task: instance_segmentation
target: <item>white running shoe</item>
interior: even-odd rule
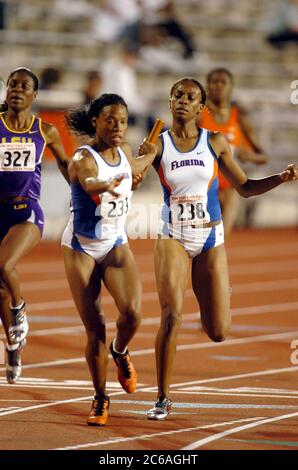
[[[172,402],[170,399],[164,398],[160,397],[162,398],[158,398],[157,402],[155,403],[154,407],[147,412],[147,418],[150,420],[162,420],[166,419],[170,412],[172,406]]]
[[[20,378],[22,369],[21,368],[21,352],[26,344],[26,339],[21,342],[17,344],[13,344],[11,345],[7,344],[6,347],[7,356],[6,369],[6,379],[9,384],[15,384],[18,379]]]
[[[14,344],[18,344],[26,339],[28,333],[29,327],[27,319],[26,310],[26,305],[24,301],[21,306],[17,307],[10,307],[11,315],[11,325],[9,328],[8,333],[10,341]]]

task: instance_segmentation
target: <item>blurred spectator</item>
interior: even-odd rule
[[[114,42],[118,40],[123,41],[130,46],[137,45],[138,47],[147,46],[159,47],[169,38],[174,39],[180,43],[182,50],[182,54],[184,58],[190,58],[194,52],[194,48],[191,36],[185,29],[179,21],[175,12],[174,3],[172,0],[103,0],[100,5],[97,14],[94,15],[93,34],[96,39],[106,42]]]
[[[87,18],[91,18],[94,13],[95,8],[92,6],[88,0],[55,0],[52,4],[52,15],[56,16],[60,18],[70,19]]]
[[[6,93],[6,87],[5,83],[0,75],[0,105],[5,101]]]
[[[40,76],[40,88],[44,90],[49,90],[56,89],[61,80],[61,72],[59,69],[52,67],[48,67],[44,69],[43,69]]]
[[[105,42],[112,42],[117,41],[122,30],[138,21],[141,17],[140,0],[103,0],[99,3],[99,7],[93,15],[93,36],[98,40]]]
[[[149,103],[139,91],[138,89],[136,71],[136,65],[138,57],[138,49],[134,46],[124,46],[118,55],[110,58],[103,63],[102,70],[102,88],[101,93],[116,93],[123,97],[128,106],[129,116],[129,123],[134,125],[138,119],[145,120],[147,129],[148,131],[151,127],[153,119],[149,112],[150,107]]]
[[[185,59],[190,58],[194,52],[194,47],[192,39],[189,33],[185,29],[178,19],[175,9],[174,2],[171,0],[142,0],[145,12],[145,23],[153,28],[156,32],[161,31],[162,36],[173,38],[181,44],[183,50],[182,54]]]
[[[85,87],[84,85],[83,92],[83,102],[84,104],[88,104],[95,99],[98,98],[101,93],[102,85],[102,76],[99,72],[95,71],[91,71],[87,73]]]
[[[283,0],[276,3],[273,8],[271,12],[272,15],[270,23],[270,32],[266,39],[271,45],[275,47],[280,49],[284,48],[286,44],[290,42],[294,42],[298,43],[298,0]]]
[[[185,59],[190,58],[194,52],[194,48],[192,38],[179,21],[175,12],[174,4],[172,0],[139,0],[139,4],[141,8],[141,14],[137,20],[127,25],[122,31],[119,38],[124,40],[129,44],[133,44],[137,43],[140,47],[145,46],[153,46],[160,47],[169,37],[179,42],[182,48],[182,54]]]
[[[5,29],[5,16],[6,2],[4,1],[0,1],[0,30]]]

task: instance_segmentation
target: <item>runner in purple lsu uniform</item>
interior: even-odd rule
[[[38,80],[34,73],[29,69],[21,67],[11,72],[8,77],[6,101],[0,110],[0,315],[7,338],[7,354],[6,375],[8,383],[15,383],[21,374],[21,351],[25,344],[28,328],[25,305],[16,270],[16,266],[19,260],[36,246],[40,240],[43,232],[44,216],[38,202],[40,197],[41,169],[41,161],[45,147],[48,146],[56,159],[59,168],[64,177],[68,180],[67,169],[68,161],[57,130],[53,125],[43,122],[32,113],[31,108],[32,102],[36,99],[38,88]]]

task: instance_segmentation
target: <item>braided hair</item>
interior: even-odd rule
[[[98,98],[93,101],[88,105],[81,106],[79,109],[70,110],[66,116],[66,123],[70,130],[77,134],[82,135],[87,135],[91,137],[94,137],[96,133],[95,128],[92,122],[92,117],[98,117],[104,107],[116,104],[123,105],[127,110],[127,105],[123,98],[116,94],[109,93],[105,93]]]

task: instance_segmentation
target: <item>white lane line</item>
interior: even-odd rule
[[[258,398],[262,397],[271,398],[276,398],[281,399],[285,398],[292,399],[298,399],[298,396],[286,395],[281,395],[273,394],[275,395],[263,394],[251,394],[245,393],[221,392],[211,392],[189,391],[171,390],[171,394],[200,395],[205,395],[210,396],[208,395],[221,396],[227,396],[227,393],[228,393],[229,396],[244,397],[249,397]]]
[[[297,290],[298,286],[298,277],[293,279],[283,280],[279,280],[260,282],[244,283],[232,284],[233,294],[242,294],[250,292],[267,292],[276,291],[278,292],[282,290],[293,290],[291,289]]]
[[[32,312],[37,311],[54,310],[59,309],[63,310],[68,309],[72,309],[76,311],[73,300],[69,299],[54,301],[31,303],[33,304],[28,304],[28,311]],[[142,303],[147,302],[155,300],[158,301],[158,297],[156,292],[148,292],[142,294]],[[104,301],[102,302],[103,306],[106,305],[114,305],[114,300],[110,297],[106,297]],[[187,289],[185,295],[186,298],[190,298],[195,296],[192,289]],[[290,302],[289,304],[295,304],[296,310],[298,306],[298,302]],[[246,311],[250,308],[254,309],[259,307],[246,307]],[[289,305],[286,302],[281,305]],[[265,305],[260,307],[266,307]],[[272,304],[273,306],[276,304]]]
[[[52,400],[48,399],[49,400],[37,399],[12,399],[0,399],[0,402],[34,402],[42,403],[43,402],[47,403],[56,402],[56,400]]]
[[[285,255],[290,255],[291,257],[297,255],[298,247],[298,243],[294,241],[290,241],[285,244],[280,243],[264,244],[252,244],[235,247],[231,246],[227,246],[227,250],[229,259],[235,258],[236,260],[248,258],[250,259],[255,258],[259,259],[260,256],[272,258],[273,257],[280,257],[284,258]],[[64,273],[64,262],[58,258],[57,261],[48,261],[46,262],[40,261],[24,262],[19,264],[20,272],[27,273],[31,273],[38,272],[36,273],[60,272]],[[141,254],[135,253],[135,256],[138,262],[146,262],[148,261],[153,263],[153,254]]]
[[[264,273],[272,273],[298,271],[297,260],[290,259],[286,261],[275,261],[263,263],[238,264],[233,264],[229,266],[229,270],[230,274],[235,275],[245,274],[245,275],[253,273],[253,274],[258,275]]]
[[[230,380],[235,380],[245,378],[256,377],[260,376],[277,374],[281,373],[296,372],[298,371],[298,366],[293,366],[291,367],[282,368],[276,369],[268,369],[261,371],[246,373],[227,376],[216,377],[211,379],[206,379],[194,381],[185,382],[176,384],[171,387],[180,388],[186,386],[202,384],[218,382]]]
[[[289,302],[287,303],[273,304],[261,305],[257,306],[243,307],[231,309],[232,316],[237,316],[248,315],[268,313],[278,313],[283,312],[281,313],[293,311],[298,312],[298,302]]]
[[[18,413],[31,411],[44,408],[61,405],[69,403],[74,403],[87,400],[91,400],[95,397],[93,395],[89,395],[87,396],[64,400],[60,400],[49,403],[44,403],[46,404],[28,406],[28,407],[19,408],[5,412],[0,412],[0,417]],[[114,392],[109,394],[109,396],[115,396],[124,394],[127,392],[121,391],[117,392]]]
[[[0,408],[0,413],[4,411],[8,411],[18,409],[18,407],[8,407],[6,408]]]
[[[73,403],[86,400],[92,399],[92,396],[86,396],[84,397],[80,397],[76,399],[61,400],[48,403],[40,405],[34,405],[29,407],[19,408],[18,409],[0,413],[0,417],[17,413],[31,411],[37,409],[45,408],[57,405],[68,403]],[[277,370],[264,371],[260,371],[255,373],[245,374],[241,374],[246,376],[248,375],[251,376],[265,375],[269,373],[280,373],[286,371],[283,369],[275,369]],[[235,378],[239,378],[239,374],[235,376],[225,377],[221,378],[213,379],[210,379],[214,381],[217,380],[230,380]],[[110,396],[114,396],[121,395],[125,394],[124,390],[110,393]],[[139,392],[143,392],[150,391],[154,389],[154,387],[144,387],[139,390]],[[293,367],[288,371],[293,371],[298,369],[298,367]],[[180,384],[174,384],[173,387],[178,387]],[[197,382],[202,382],[201,380]],[[209,380],[204,381],[208,382]]]
[[[89,392],[87,391],[93,392],[95,388],[86,386],[71,386],[61,385],[43,384],[39,384],[26,382],[24,383],[18,383],[13,385],[14,389],[19,388],[23,390],[26,389],[36,389],[59,390],[74,390],[84,392],[82,391]],[[230,396],[241,397],[260,398],[283,399],[298,400],[298,396],[288,395],[281,395],[275,394],[273,395],[267,394],[231,392],[229,390],[228,395]],[[171,388],[171,394],[182,395],[201,396],[227,396],[227,392],[223,391],[221,392],[205,391],[190,391],[172,390]],[[143,392],[156,394],[156,387],[148,387],[144,388],[138,389],[138,392]],[[4,382],[0,382],[0,388],[8,388],[12,386],[3,381]],[[118,387],[113,388],[108,388],[109,396],[111,392],[118,391]],[[290,408],[297,408],[297,406],[293,406]]]
[[[116,438],[111,439],[103,441],[103,440],[95,442],[64,447],[56,448],[52,450],[72,450],[81,449],[89,447],[94,447],[112,444],[111,445],[123,442],[130,442],[140,440],[146,440],[158,437],[169,435],[179,434],[187,432],[192,432],[197,431],[203,429],[208,429],[216,427],[221,427],[242,422],[249,422],[261,419],[260,417],[256,417],[252,418],[249,418],[231,421],[212,424],[213,425],[200,426],[169,431],[142,435],[130,437]]]
[[[89,395],[89,396],[82,397],[75,399],[61,400],[50,403],[43,404],[39,405],[34,405],[26,407],[20,408],[14,410],[10,410],[5,412],[0,412],[0,417],[18,413],[31,411],[44,408],[55,406],[62,404],[71,403],[82,401],[89,399],[89,400],[93,398],[93,397]]]
[[[194,450],[202,447],[207,444],[223,438],[228,435],[234,434],[240,432],[259,426],[291,418],[298,417],[298,412],[287,414],[271,418],[263,419],[259,421],[241,426],[221,432],[203,439],[198,440],[180,449],[182,450]]]
[[[236,339],[227,340],[223,342],[218,343],[214,343],[210,341],[203,343],[198,343],[183,345],[178,345],[176,350],[182,351],[200,349],[205,349],[225,347],[230,346],[247,344],[270,341],[276,341],[285,339],[293,337],[298,337],[298,330],[289,332],[276,334],[262,335]],[[54,366],[78,363],[81,363],[85,361],[85,357],[79,357],[77,358],[63,359],[41,363],[29,364],[22,367],[24,369],[30,369],[34,368]],[[149,349],[139,350],[130,352],[131,356],[140,356],[154,354],[156,349],[150,347]],[[6,368],[0,368],[0,371],[4,371]]]
[[[298,390],[284,389],[278,389],[255,387],[235,387],[229,388],[215,387],[201,386],[195,385],[193,386],[182,387],[178,389],[181,392],[186,391],[193,392],[225,392],[226,394],[231,392],[235,393],[239,393],[256,394],[254,393],[263,394],[272,394],[269,396],[277,395],[281,397],[284,395],[290,395],[298,397]]]
[[[45,362],[41,363],[36,363],[32,364],[22,365],[22,369],[30,369],[48,367],[72,364],[80,363],[84,363],[86,361],[85,357],[78,357],[80,358],[63,359],[52,361]],[[2,367],[1,369],[0,367],[0,371],[4,371],[6,369]]]
[[[259,282],[252,282],[233,284],[233,293],[241,294],[249,292],[269,292],[278,289],[278,291],[283,290],[288,290],[297,289],[298,281],[297,277],[291,279],[287,279]],[[36,281],[22,282],[22,287],[25,292],[49,290],[65,290],[69,291],[68,284],[65,278],[63,279]],[[140,276],[142,283],[151,282],[155,279],[153,271]],[[107,296],[103,296],[102,299],[104,302],[111,297]]]
[[[282,313],[294,311],[298,311],[298,302],[287,302],[289,303],[270,304],[255,306],[235,308],[231,309],[232,317],[246,315],[255,315],[267,313]],[[54,334],[67,334],[72,333],[76,334],[78,332],[84,331],[83,325],[78,325],[78,326],[50,328],[39,330],[34,330],[30,331],[29,336],[40,336]],[[61,309],[62,308],[66,309],[68,301],[61,301],[57,302],[52,302],[32,304],[29,307],[30,311],[49,310],[53,308],[57,308],[57,303]],[[156,325],[160,323],[160,316],[156,317],[153,317],[142,319],[142,326],[149,325]],[[183,314],[183,321],[195,320],[199,320],[200,312],[193,312],[195,313]],[[109,322],[105,325],[109,328],[115,328],[115,322]],[[5,339],[5,335],[0,333],[0,339]],[[73,320],[77,322],[77,317]],[[75,308],[72,304],[71,307]]]
[[[278,261],[262,262],[230,264],[229,267],[229,271],[231,275],[239,275],[243,274],[247,275],[254,274],[252,275],[267,273],[298,272],[297,265],[297,260],[291,255],[291,259]],[[57,278],[64,274],[64,269],[54,268],[60,263],[54,263],[52,267],[46,263],[42,263],[43,268],[38,269],[34,268],[41,276],[43,272],[49,273],[49,269],[57,273],[56,279],[44,280],[30,281],[24,282],[28,290],[32,289],[31,285],[40,286],[40,289],[46,288],[51,289],[60,288],[61,285],[63,288],[68,289],[68,285],[65,277],[57,280]],[[140,275],[143,282],[152,282],[155,278],[154,271],[150,270],[141,272]],[[20,264],[19,271],[24,272]],[[29,273],[33,271],[25,271]]]
[[[282,257],[286,254],[291,255],[298,255],[298,242],[291,242],[288,244],[275,244],[253,245],[249,245],[236,247],[228,246],[227,249],[229,259],[237,258],[237,260],[241,259],[250,258],[248,259],[263,257],[270,257],[268,258],[277,257]]]

